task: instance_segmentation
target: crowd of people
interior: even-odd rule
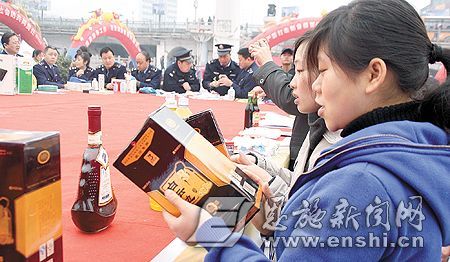
[[[34,50],[32,56],[35,63],[33,73],[37,81],[37,85],[55,85],[59,88],[64,88],[67,82],[88,83],[95,79],[102,73],[105,77],[105,89],[113,90],[112,79],[126,79],[127,73],[137,80],[137,90],[147,94],[149,89],[160,89],[170,92],[184,93],[188,91],[200,91],[200,86],[209,91],[223,96],[227,94],[230,88],[234,89],[236,98],[247,98],[249,92],[259,85],[253,79],[253,73],[257,71],[258,67],[247,48],[242,48],[237,51],[239,62],[237,63],[231,59],[232,45],[226,44],[216,44],[218,57],[207,64],[201,83],[194,68],[191,50],[182,48],[174,54],[175,62],[167,67],[164,72],[151,64],[150,54],[146,51],[139,52],[135,58],[137,67],[129,70],[123,65],[117,62],[113,49],[107,46],[101,49],[99,53],[102,64],[96,68],[89,67],[92,55],[84,45],[77,50],[68,73],[67,79],[63,79],[56,63],[60,54],[57,48],[49,45],[43,50]],[[20,42],[19,36],[13,32],[7,32],[2,36],[3,54],[19,56]],[[285,71],[293,75],[292,66],[293,50],[288,48],[283,50],[281,54],[283,66]]]

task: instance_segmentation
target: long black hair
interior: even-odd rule
[[[342,6],[332,11],[318,23],[310,40],[307,57],[307,68],[318,68],[317,56],[321,46],[325,47],[328,57],[349,75],[355,74],[364,70],[373,58],[380,58],[385,62],[389,70],[394,73],[398,85],[402,91],[408,94],[413,98],[418,91],[423,87],[429,76],[429,63],[442,62],[449,73],[450,66],[450,50],[442,48],[431,42],[427,35],[426,28],[420,16],[410,4],[403,0],[356,0],[345,6]],[[421,101],[420,112],[425,121],[431,122],[444,128],[449,128],[450,103],[449,94],[450,83],[447,83],[424,97]]]

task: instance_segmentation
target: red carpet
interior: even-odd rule
[[[40,131],[59,131],[61,138],[61,156],[63,219],[63,249],[65,261],[148,261],[164,248],[174,237],[162,218],[161,213],[150,210],[147,196],[116,170],[112,168],[111,172],[112,182],[118,202],[118,210],[113,224],[105,230],[96,234],[86,234],[81,232],[73,225],[70,215],[70,209],[75,199],[81,163],[82,154],[87,142],[87,106],[93,104],[102,105],[102,120],[103,142],[109,154],[112,163],[141,127],[149,113],[156,109],[164,102],[163,98],[147,95],[116,94],[112,95],[99,95],[76,93],[69,93],[64,95],[37,94],[30,96],[0,96],[0,128],[5,129]],[[225,138],[232,138],[243,128],[244,112],[245,104],[236,102],[224,101],[211,101],[190,99],[190,108],[194,113],[211,107],[217,119]],[[262,105],[262,110],[271,110],[280,111],[273,106]]]

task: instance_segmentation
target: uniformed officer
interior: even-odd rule
[[[162,76],[162,71],[149,64],[151,62],[149,53],[145,51],[141,51],[141,52],[137,54],[136,58],[137,68],[132,70],[131,73],[137,80],[137,86],[138,90],[144,87],[151,87],[159,90]]]
[[[116,62],[115,59],[113,50],[109,47],[105,47],[100,50],[100,55],[103,64],[94,70],[94,78],[98,79],[98,74],[104,74],[105,78],[105,88],[110,90],[114,89],[112,83],[111,84],[112,79],[125,79],[126,70],[125,66],[122,65]]]
[[[44,50],[44,57],[42,61],[37,64],[33,66],[33,73],[36,78],[38,85],[56,85],[60,88],[64,88],[64,82],[61,77],[59,69],[56,64],[59,54],[58,50],[54,47],[48,45]]]
[[[12,32],[7,32],[3,34],[1,38],[1,42],[3,47],[3,51],[0,53],[3,54],[12,55],[20,57],[24,57],[22,55],[18,54],[20,47],[21,41],[16,33]]]
[[[230,54],[232,45],[224,44],[217,44],[216,46],[219,57],[207,63],[205,70],[203,79],[202,84],[205,89],[219,93],[221,95],[226,95],[230,86],[225,85],[218,81],[225,76],[232,81],[236,79],[241,70],[236,62],[232,61]]]
[[[296,75],[295,74],[295,69],[293,65],[293,57],[294,51],[290,48],[284,48],[280,54],[281,66],[283,70],[284,71],[292,76]]]
[[[81,53],[77,53],[75,59],[74,63],[74,67],[69,68],[68,81],[71,82],[83,82],[81,83],[91,82],[93,79],[94,69],[89,66],[90,62],[90,54],[86,52],[79,52]]]
[[[234,81],[233,80],[232,86],[235,91],[235,98],[248,98],[248,94],[254,87],[258,85],[253,78],[253,73],[259,68],[250,53],[248,48],[243,48],[238,51],[239,66],[242,70]],[[225,78],[218,80],[221,81],[221,80],[226,84],[230,84],[225,80],[229,78]]]
[[[200,84],[195,71],[192,67],[193,61],[190,52],[192,51],[183,48],[173,56],[176,58],[176,62],[166,68],[164,75],[163,85],[162,89],[169,92],[174,91],[178,93],[184,93],[187,91],[200,91]]]

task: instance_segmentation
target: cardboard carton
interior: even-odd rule
[[[230,227],[239,230],[247,223],[260,208],[261,191],[256,184],[249,178],[230,160],[225,156],[226,152],[221,135],[211,136],[211,134],[221,134],[216,128],[215,121],[211,114],[203,112],[188,119],[189,125],[168,108],[162,107],[151,114],[138,134],[120,155],[113,165],[171,214],[179,216],[179,211],[164,196],[164,191],[172,190],[189,202],[202,207],[213,215],[222,217]],[[216,148],[210,141],[216,141]]]
[[[4,130],[0,130],[0,257],[0,261],[62,261],[62,204],[60,174],[60,157],[59,134],[55,132],[35,132]]]

